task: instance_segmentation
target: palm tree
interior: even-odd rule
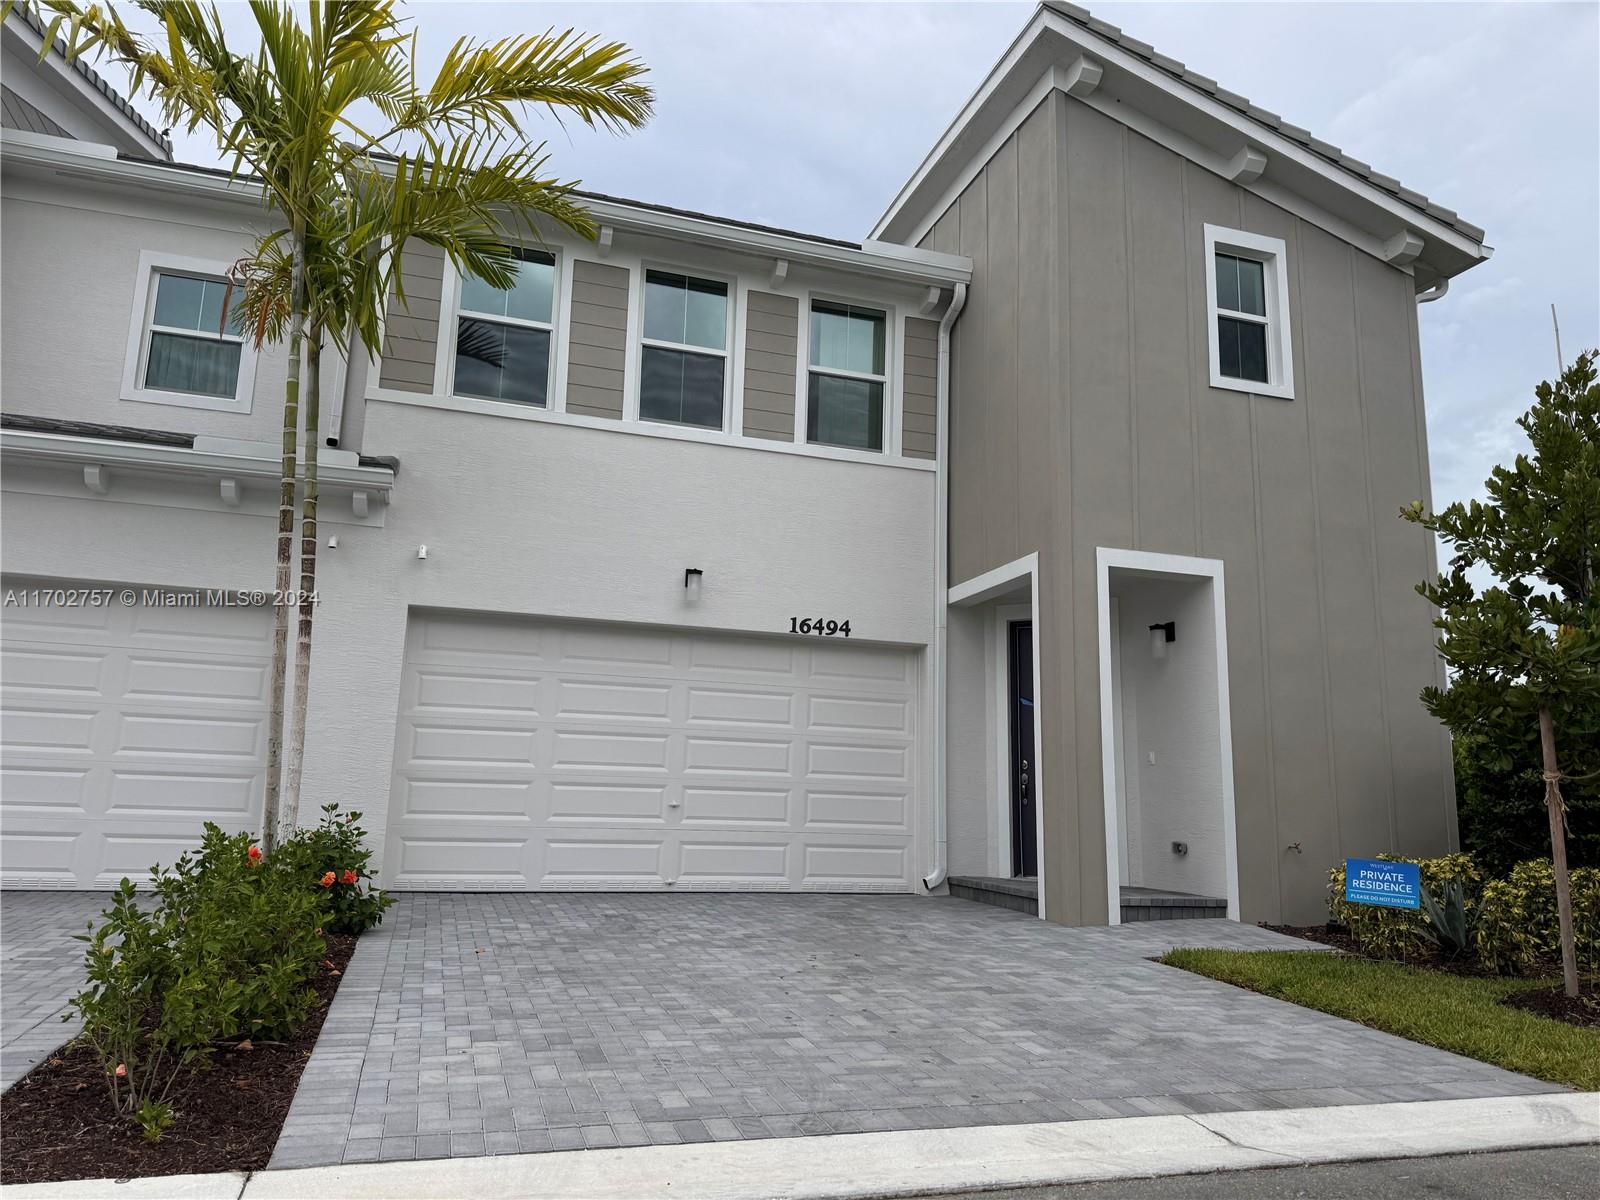
[[[313,619],[317,528],[318,389],[323,336],[332,335],[346,349],[354,336],[373,354],[388,293],[399,289],[405,247],[411,238],[440,247],[460,271],[503,287],[513,283],[517,261],[507,243],[521,233],[539,238],[538,215],[590,237],[595,226],[566,184],[548,175],[542,146],[528,146],[523,126],[530,109],[572,114],[590,126],[623,132],[647,121],[654,100],[643,68],[626,46],[567,31],[480,41],[462,38],[452,46],[430,86],[418,86],[415,35],[406,33],[393,0],[310,0],[307,21],[285,0],[253,0],[250,9],[261,46],[249,56],[230,50],[216,5],[134,0],[160,24],[160,38],[131,31],[112,5],[62,0],[26,0],[47,19],[46,48],[64,29],[70,57],[89,52],[127,67],[134,91],[147,93],[171,123],[211,131],[235,173],[253,176],[284,226],[265,235],[239,270],[258,337],[288,342],[275,583],[280,597],[291,590],[303,358],[307,374],[301,588],[296,661],[296,705],[286,786],[283,781],[284,714],[287,683],[289,608],[276,605],[263,842],[270,848],[297,814]]]

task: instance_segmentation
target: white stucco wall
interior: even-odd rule
[[[1132,883],[1216,897],[1226,896],[1226,866],[1218,721],[1215,630],[1210,581],[1189,582],[1133,577],[1118,585],[1125,751],[1129,821],[1135,826],[1128,840]],[[1176,641],[1166,645],[1164,658],[1152,657],[1148,625],[1176,621]],[[1187,855],[1173,854],[1172,841],[1187,842]]]

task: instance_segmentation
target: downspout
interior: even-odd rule
[[[947,740],[947,671],[946,664],[948,621],[948,528],[951,331],[966,302],[967,284],[956,282],[950,303],[941,319],[938,334],[937,382],[936,487],[937,502],[935,564],[934,708],[935,716],[934,820],[936,837],[934,868],[922,881],[929,892],[943,885],[947,876],[948,840],[946,778]]]
[[[1417,294],[1415,298],[1418,305],[1435,301],[1445,296],[1449,289],[1450,283],[1449,278],[1443,278],[1427,290]]]

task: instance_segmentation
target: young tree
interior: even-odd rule
[[[625,46],[567,32],[454,43],[430,86],[417,82],[415,36],[405,33],[393,0],[308,0],[306,21],[295,4],[258,0],[249,7],[260,46],[249,55],[232,50],[215,4],[133,0],[159,25],[159,37],[129,29],[112,5],[63,0],[28,0],[47,19],[46,48],[64,29],[70,58],[89,51],[128,68],[134,91],[148,94],[174,124],[210,130],[234,170],[260,182],[266,207],[285,224],[256,249],[265,266],[243,271],[286,286],[287,359],[275,584],[280,596],[291,591],[303,359],[317,373],[324,329],[337,337],[353,326],[374,351],[381,308],[398,280],[408,237],[439,244],[462,272],[507,287],[516,268],[504,228],[521,225],[537,238],[534,213],[592,237],[594,225],[567,185],[545,175],[543,152],[524,143],[523,122],[530,107],[574,115],[587,124],[624,132],[648,119],[654,99],[642,66]],[[276,606],[263,841],[270,847],[296,810],[314,607],[308,595],[299,608],[296,704],[286,796],[281,796],[290,609]],[[316,382],[307,400],[305,505],[302,511],[302,583],[314,589],[316,544]],[[319,330],[306,355],[308,322]]]
[[[1579,990],[1565,840],[1567,815],[1560,784],[1600,768],[1591,758],[1600,730],[1600,602],[1594,583],[1600,560],[1600,386],[1596,382],[1596,353],[1585,353],[1555,381],[1538,385],[1535,405],[1518,420],[1532,447],[1509,467],[1497,466],[1486,483],[1487,502],[1457,503],[1430,515],[1419,501],[1401,511],[1402,517],[1435,532],[1454,550],[1449,572],[1417,590],[1439,609],[1440,650],[1452,672],[1448,689],[1425,688],[1422,703],[1458,737],[1471,736],[1492,745],[1507,762],[1538,762],[1542,773],[1551,844],[1566,994],[1576,996]],[[1472,567],[1485,569],[1497,582],[1479,592],[1467,576]]]

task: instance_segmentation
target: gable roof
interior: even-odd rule
[[[153,150],[170,160],[173,149],[170,137],[147,119],[81,56],[68,60],[66,42],[59,36],[54,39],[47,61],[82,82],[83,90],[98,110],[109,131],[122,132],[129,149],[136,148],[147,153]],[[31,32],[29,49],[36,56],[43,43],[47,28],[36,14],[25,4],[16,4],[6,16],[7,33],[13,33],[12,20],[17,20]]]
[[[1491,255],[1483,230],[1450,209],[1192,69],[1076,5],[1059,0],[1043,0],[1025,28],[877,223],[870,236],[915,241],[945,206],[951,190],[973,166],[971,158],[1005,128],[1017,105],[1059,88],[1229,179],[1243,151],[1255,151],[1261,169],[1235,181],[1306,217],[1307,201],[1327,228],[1398,266],[1410,266],[1424,287],[1468,268]],[[1087,86],[1080,65],[1087,62]]]

